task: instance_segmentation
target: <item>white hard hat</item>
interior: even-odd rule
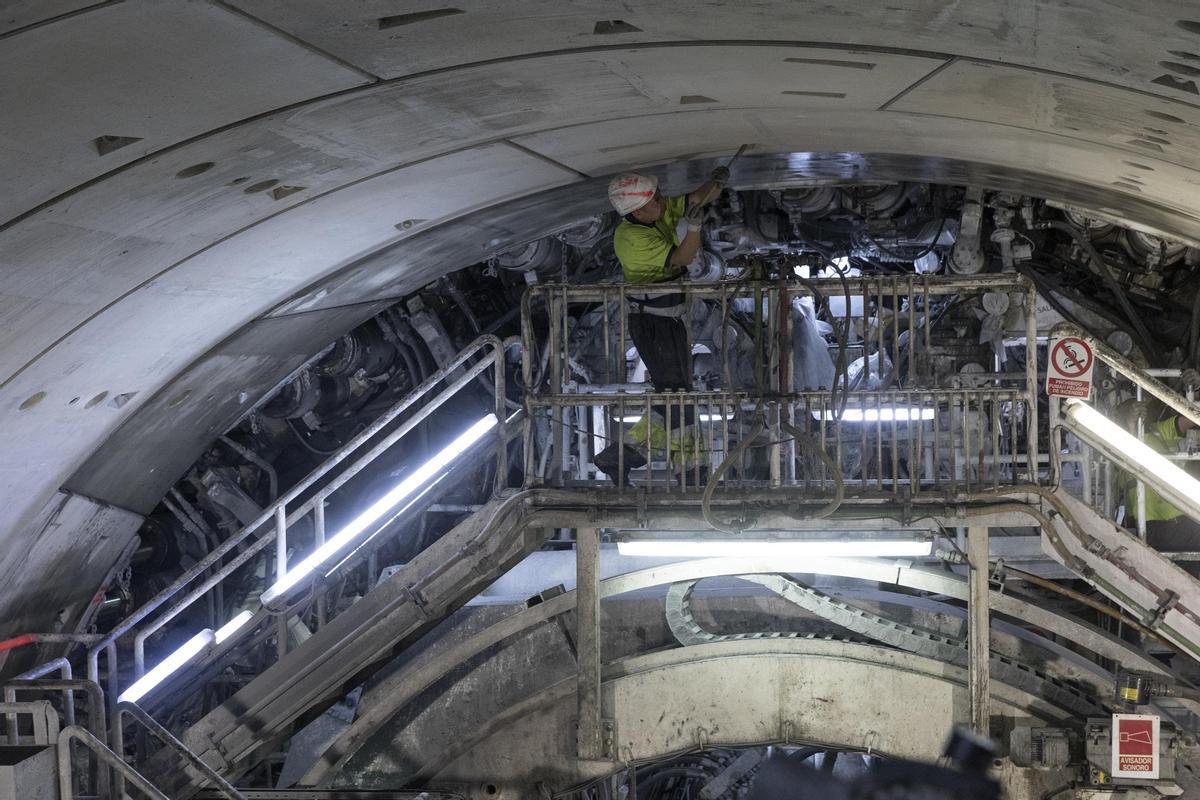
[[[613,178],[608,187],[608,194],[610,201],[618,213],[623,216],[643,207],[652,200],[657,189],[658,182],[657,178],[633,173],[625,173]]]

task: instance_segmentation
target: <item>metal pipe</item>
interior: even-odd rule
[[[314,546],[318,549],[325,543],[326,538],[325,521],[325,494],[319,494],[315,499],[313,510],[314,536]],[[324,586],[319,586],[316,602],[317,623],[318,629],[326,624],[327,618],[327,608],[326,591]]]
[[[1139,538],[1145,541],[1147,537],[1146,507],[1147,497],[1145,481],[1139,476],[1136,480],[1136,495],[1137,533]],[[1136,422],[1136,435],[1139,441],[1145,442],[1145,417],[1139,413]],[[1142,385],[1136,385],[1136,400],[1140,405],[1143,400],[1143,389]]]
[[[18,691],[63,691],[68,726],[75,726],[74,691],[84,691],[88,696],[88,726],[102,743],[108,745],[108,728],[104,692],[98,684],[90,680],[70,678],[69,666],[64,671],[66,677],[59,679],[13,679],[4,688],[5,702],[14,702]],[[107,771],[98,771],[98,790],[101,797],[107,797],[111,776]],[[15,726],[10,729],[15,736],[16,730]],[[15,720],[15,714],[11,718]]]
[[[10,690],[14,693],[22,691],[63,691],[69,694],[79,691],[87,693],[89,713],[88,724],[98,738],[107,745],[108,739],[108,726],[104,691],[97,683],[82,678],[36,679],[14,678],[5,685],[6,695]],[[73,715],[69,720],[69,725],[75,725]]]
[[[967,555],[969,564],[968,585],[968,613],[969,681],[972,727],[976,733],[986,737],[990,735],[990,667],[989,550],[989,527],[971,525],[968,530],[967,543]]]
[[[577,757],[582,760],[598,760],[604,757],[603,738],[601,728],[601,672],[600,565],[599,530],[595,528],[581,528],[576,530],[576,641],[578,677],[577,682]]]
[[[75,796],[72,778],[72,742],[77,741],[85,745],[101,760],[153,800],[171,800],[155,787],[143,776],[88,731],[78,726],[68,726],[59,733],[57,754],[60,800],[74,800]]]
[[[1036,287],[1027,282],[1026,299],[1026,385],[1028,431],[1027,435],[1028,463],[1029,467],[1028,480],[1032,483],[1037,483],[1039,476],[1038,463],[1039,443],[1038,396],[1040,387],[1038,381],[1036,300],[1037,296]]]
[[[33,668],[17,676],[14,680],[23,681],[30,681],[38,679],[55,670],[59,670],[61,678],[66,681],[70,681],[74,678],[70,662],[63,656]],[[67,689],[64,693],[64,709],[67,725],[75,725],[75,711],[73,693]]]

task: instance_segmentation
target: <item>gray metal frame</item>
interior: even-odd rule
[[[770,432],[807,415],[819,419],[811,442],[792,437],[769,444],[768,473],[760,482],[775,487],[801,482],[809,492],[830,492],[836,478],[811,449],[822,448],[841,466],[843,446],[859,447],[876,458],[876,475],[857,483],[841,479],[859,495],[916,496],[926,491],[946,496],[1023,481],[1039,482],[1037,358],[1027,357],[1025,371],[1007,376],[1022,384],[1013,388],[950,389],[935,384],[927,370],[918,369],[918,353],[930,350],[930,331],[912,301],[921,297],[927,314],[931,297],[994,291],[1020,293],[1025,301],[1027,348],[1037,347],[1036,289],[1020,274],[977,276],[908,276],[849,279],[852,292],[870,298],[891,299],[896,309],[908,297],[907,352],[913,382],[902,390],[841,393],[847,409],[875,419],[848,432],[826,420],[832,412],[830,391],[794,392],[786,379],[790,366],[790,299],[797,296],[842,295],[844,285],[838,280],[684,282],[655,285],[656,289],[682,293],[687,309],[695,300],[709,300],[725,312],[739,293],[755,297],[763,330],[780,331],[780,342],[757,343],[770,372],[762,376],[762,395],[731,389],[730,353],[723,341],[720,357],[725,376],[724,391],[653,393],[646,386],[623,384],[628,325],[627,297],[648,287],[623,283],[575,286],[545,283],[531,286],[522,297],[523,377],[529,414],[525,427],[526,485],[564,485],[569,445],[573,435],[579,450],[574,481],[584,480],[583,468],[590,459],[590,437],[580,430],[571,435],[567,416],[620,420],[635,415],[649,416],[652,406],[666,408],[667,430],[686,414],[711,418],[678,446],[697,447],[709,454],[711,468],[731,452],[732,442],[754,435],[753,418],[761,417]],[[597,303],[617,310],[615,325],[604,315],[604,383],[580,386],[568,381],[572,362],[568,321],[573,307]],[[933,412],[933,424],[881,419],[880,410],[899,405]],[[998,433],[1006,418],[1000,408],[1020,406],[1025,420],[1023,435],[1013,435],[1004,449]],[[535,456],[533,425],[539,414],[550,416],[551,460]],[[678,487],[671,481],[665,490],[685,492],[704,483],[699,462],[680,470]],[[539,350],[534,308],[548,312],[545,355]],[[899,313],[892,318],[890,354],[895,365],[901,357]],[[863,351],[889,352],[882,324],[876,337],[863,342]],[[970,421],[978,415],[988,418],[992,435],[972,434]],[[607,433],[610,443],[629,445],[624,425],[617,424]],[[719,479],[722,486],[747,485],[743,478],[732,479],[728,472]],[[950,478],[942,479],[938,459],[951,460]],[[649,463],[656,448],[636,442]],[[733,450],[738,468],[745,468],[746,453]],[[899,478],[901,461],[915,478]],[[869,331],[866,301],[860,323]],[[624,447],[619,450],[618,471],[624,471]],[[797,477],[797,459],[805,466],[803,479]],[[916,340],[922,330],[925,340],[919,351]],[[535,378],[539,363],[547,367]],[[733,422],[729,410],[739,410]]]

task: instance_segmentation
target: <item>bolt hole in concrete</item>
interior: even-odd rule
[[[84,407],[87,409],[93,408],[101,403],[108,397],[108,391],[103,391],[87,401]]]
[[[279,181],[274,179],[270,180],[262,181],[251,185],[242,190],[244,193],[249,194],[257,193],[266,191],[278,185]]]
[[[487,784],[485,787],[485,792],[490,795],[498,794],[498,789],[495,785],[491,784]]]
[[[46,391],[39,391],[29,397],[20,404],[19,410],[23,411],[33,407],[42,401],[46,395]]]
[[[1180,124],[1186,124],[1186,120],[1174,115],[1155,110],[1145,110],[1145,114],[1158,120]]]
[[[114,408],[121,408],[131,400],[137,394],[136,390],[135,392],[127,392],[116,395],[109,401],[109,405]]]
[[[280,200],[297,193],[304,191],[308,187],[300,186],[296,186],[282,185],[271,190],[271,195],[274,200]]]
[[[1200,67],[1197,67],[1179,62],[1169,61],[1160,61],[1158,64],[1164,68],[1182,75],[1192,77],[1200,75]]]
[[[593,33],[596,35],[601,35],[625,33],[640,32],[643,30],[625,21],[619,20],[603,20],[595,22]]]
[[[455,8],[443,8],[395,15],[379,18],[377,24],[380,30],[392,28],[450,16],[465,14],[463,10]]]
[[[1200,90],[1194,81],[1186,80],[1170,74],[1164,74],[1152,80],[1151,83],[1191,94],[1200,95]]]
[[[215,166],[214,162],[203,162],[185,168],[177,172],[175,177],[178,179],[190,178],[207,172]]]
[[[102,135],[93,139],[93,145],[97,151],[98,155],[102,156],[137,142],[142,141],[142,137],[136,137],[113,135]]]

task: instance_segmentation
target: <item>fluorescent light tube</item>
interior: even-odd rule
[[[727,413],[717,413],[713,414],[705,413],[701,413],[697,415],[698,421],[704,423],[717,422],[734,418],[733,412]],[[623,423],[631,423],[636,424],[642,420],[642,415],[639,415],[619,417],[619,421]],[[677,409],[672,409],[672,423],[676,422],[678,418]]]
[[[869,408],[855,408],[847,407],[839,420],[845,422],[886,422],[925,421],[935,419],[935,409],[919,407],[886,407],[877,409]],[[832,420],[836,417],[832,410],[826,410],[823,417],[827,420]],[[816,411],[813,416],[818,416]]]
[[[249,609],[245,609],[238,614],[221,627],[217,629],[214,635],[214,640],[216,644],[221,644],[235,634],[247,623],[253,618],[253,611]]]
[[[927,540],[899,539],[826,540],[681,540],[634,540],[617,542],[620,555],[699,558],[718,557],[734,558],[741,557],[788,557],[801,556],[811,558],[863,557],[917,557],[930,555],[933,543]]]
[[[117,697],[119,702],[136,702],[215,641],[215,633],[210,629],[204,629],[167,657]]]
[[[487,414],[437,454],[373,504],[369,508],[278,580],[261,595],[260,601],[266,605],[283,595],[310,575],[322,564],[354,540],[403,500],[440,472],[497,425],[496,414]]]
[[[1083,437],[1119,464],[1128,467],[1131,473],[1143,472],[1163,495],[1178,507],[1191,509],[1192,517],[1200,518],[1200,482],[1139,439],[1089,405],[1077,399],[1067,399],[1064,404],[1064,412],[1068,419],[1092,435]]]

